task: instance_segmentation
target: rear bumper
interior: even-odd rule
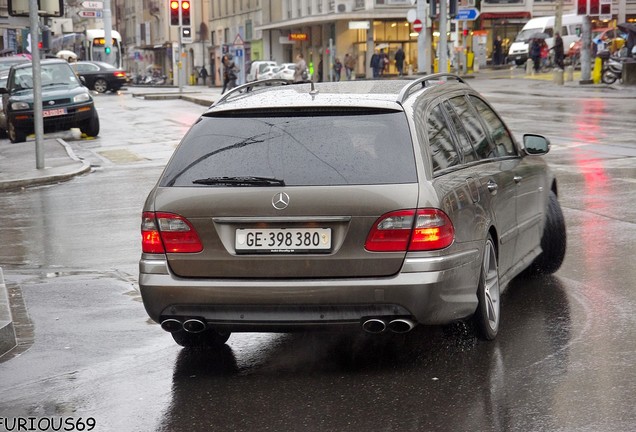
[[[172,275],[163,255],[143,255],[140,264],[140,288],[145,308],[153,321],[160,322],[167,318],[185,319],[196,317],[215,327],[233,331],[289,331],[302,328],[360,325],[363,320],[370,318],[408,317],[422,324],[446,324],[472,315],[476,309],[478,300],[476,295],[480,265],[478,248],[444,257],[427,258],[419,257],[407,258],[401,271],[394,276],[382,278],[305,279],[186,279]]]

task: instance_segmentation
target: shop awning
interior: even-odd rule
[[[531,18],[531,13],[527,11],[520,11],[518,12],[481,12],[478,18],[485,19],[512,19],[527,18]]]

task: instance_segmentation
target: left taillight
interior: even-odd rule
[[[127,76],[125,74],[125,72],[120,71],[116,71],[115,73],[114,71],[114,76],[119,78]]]
[[[142,231],[142,251],[145,253],[196,253],[203,251],[203,246],[195,229],[188,220],[177,214],[160,212],[144,212],[142,216],[141,233]]]
[[[400,210],[388,213],[380,217],[374,224],[367,237],[364,248],[369,251],[380,252],[430,251],[446,248],[453,243],[455,234],[453,224],[445,213],[438,209],[427,208],[423,209],[416,209]]]

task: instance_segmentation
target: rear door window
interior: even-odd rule
[[[462,162],[467,163],[477,160],[477,156],[468,135],[459,118],[453,109],[449,102],[445,102],[444,105],[453,124],[458,141],[459,147],[462,154]]]
[[[438,103],[428,114],[426,122],[426,127],[433,168],[433,173],[455,166],[459,164],[459,158],[457,150],[454,144],[452,135],[448,126],[442,105]]]
[[[517,154],[513,139],[503,122],[491,108],[482,100],[477,97],[471,95],[469,97],[484,122],[497,149],[497,152],[500,157],[509,156],[516,156]]]
[[[470,140],[472,145],[480,159],[486,159],[498,156],[496,149],[489,139],[488,135],[484,129],[478,116],[471,108],[468,102],[464,96],[450,98],[449,101],[454,110],[459,117],[464,128]]]
[[[272,178],[283,180],[286,186],[320,185],[385,184],[415,183],[417,179],[414,153],[407,121],[403,112],[390,111],[355,113],[347,112],[339,113],[329,112],[300,112],[278,115],[255,113],[217,117],[202,117],[186,136],[173,155],[160,182],[161,186],[193,186],[194,180],[216,177],[244,177],[251,176]]]

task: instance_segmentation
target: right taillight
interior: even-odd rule
[[[394,211],[381,216],[374,224],[365,243],[365,249],[369,251],[381,252],[428,251],[442,249],[451,245],[454,240],[454,231],[453,224],[445,213],[438,209],[414,209]]]
[[[144,212],[142,216],[142,223],[141,227],[142,235],[142,251],[145,253],[196,253],[203,251],[203,246],[193,226],[184,218],[176,214],[160,212]]]

